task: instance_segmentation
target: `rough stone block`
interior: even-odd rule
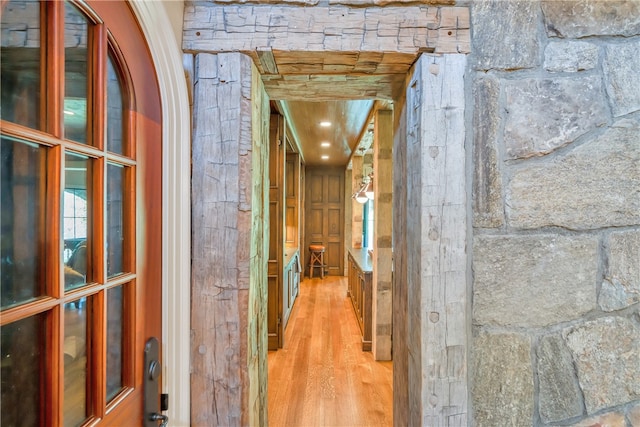
[[[640,339],[640,328],[630,320],[622,317],[605,317],[565,330],[563,334],[572,353],[577,368],[579,384],[583,390],[587,412],[591,414],[605,408],[620,405],[640,399]]]
[[[607,36],[631,36],[640,34],[640,2],[624,0],[567,0],[563,1],[553,0],[543,0],[542,5],[546,29],[549,36],[554,37],[577,38],[600,35]]]
[[[502,179],[498,164],[498,158],[496,142],[500,120],[498,104],[500,89],[498,81],[493,78],[487,77],[477,79],[473,86],[474,106],[473,128],[474,136],[474,169],[473,192],[474,227],[489,227],[493,228],[502,226],[504,222],[504,210],[502,200]]]
[[[547,154],[574,141],[580,136],[605,124],[607,120],[607,107],[601,78],[595,75],[577,78],[528,79],[505,82],[506,114],[504,136],[507,156],[512,159],[525,158]]]
[[[640,301],[640,230],[616,232],[609,237],[608,246],[608,266],[599,297],[599,304],[603,310],[610,311],[622,309]]]
[[[562,41],[560,42],[550,42],[545,49],[545,53],[544,68],[551,72],[574,72],[588,70],[595,68],[598,63],[599,47],[592,43],[577,41]]]
[[[639,74],[640,66],[640,42],[610,45],[606,47],[603,68],[606,81],[606,89],[614,116],[621,116],[636,111],[640,110],[640,78]]]
[[[582,414],[583,405],[571,354],[560,336],[554,335],[542,338],[536,351],[539,383],[539,411],[542,420],[546,423],[568,419]]]
[[[472,51],[475,57],[475,68],[480,70],[497,69],[519,69],[536,67],[539,63],[539,43],[537,35],[538,24],[541,20],[539,3],[531,1],[517,1],[482,0],[472,2],[471,12],[472,26],[474,30],[472,41]]]
[[[589,236],[562,236],[545,234],[522,236],[482,236],[474,238],[474,259],[473,263],[474,277],[473,324],[530,327],[545,326],[578,318],[596,307],[597,253],[597,238]]]
[[[628,409],[627,416],[631,424],[631,426],[635,427],[636,426],[640,426],[640,403],[638,403]]]
[[[640,122],[629,119],[619,121],[602,134],[565,155],[554,158],[551,162],[525,165],[514,172],[506,188],[506,211],[509,224],[517,228],[530,229],[549,226],[556,226],[574,229],[592,229],[640,224],[640,145],[638,140]]]
[[[474,338],[472,356],[473,370],[472,395],[475,420],[474,425],[478,427],[513,426],[533,425],[533,414],[534,386],[531,366],[530,337],[518,334],[491,334],[483,332]]]
[[[612,412],[588,418],[570,426],[571,427],[627,427],[623,414],[616,412]],[[636,427],[633,423],[631,427]]]

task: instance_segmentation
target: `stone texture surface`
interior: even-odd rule
[[[595,68],[598,63],[599,47],[593,43],[578,41],[562,41],[558,42],[550,42],[545,49],[544,68],[551,72],[574,72],[588,70]]]
[[[473,265],[474,275],[473,324],[531,327],[545,326],[578,318],[596,307],[597,251],[597,238],[589,236],[564,236],[545,234],[521,236],[482,236],[474,238],[474,256]]]
[[[638,403],[629,408],[627,415],[632,427],[635,427],[640,426],[640,403]]]
[[[394,4],[399,4],[398,0],[328,0],[330,5],[364,6],[382,6]],[[407,5],[416,4],[425,5],[423,4],[438,5],[455,4],[455,0],[403,0],[402,3]],[[319,0],[313,0],[317,2]],[[288,0],[293,1],[295,0]]]
[[[631,36],[640,34],[640,2],[624,0],[566,0],[562,1],[556,0],[543,0],[542,5],[546,29],[549,36],[572,38],[577,38],[596,35],[612,35]]]
[[[471,11],[471,20],[473,29],[472,48],[472,53],[475,57],[475,68],[480,70],[497,69],[512,69],[533,68],[539,64],[539,42],[536,36],[540,15],[539,3],[531,1],[516,1],[482,0],[472,2]]]
[[[606,317],[592,321],[588,321],[581,325],[564,331],[564,335],[568,345],[572,352],[577,369],[579,382],[584,394],[587,411],[590,414],[605,408],[623,404],[640,398],[640,338],[640,328],[630,320],[622,317]]]
[[[582,396],[574,370],[572,356],[561,337],[557,335],[542,337],[536,351],[537,361],[537,368],[539,383],[539,411],[542,420],[547,423],[566,419],[581,415],[583,409]]]
[[[607,46],[603,63],[603,68],[606,81],[606,89],[614,116],[621,116],[636,111],[640,110],[640,78],[639,74],[640,66],[640,41],[635,43],[617,44]]]
[[[475,423],[475,427],[518,426],[532,425],[533,413],[534,384],[531,365],[530,338],[526,336],[517,334],[491,334],[482,332],[473,340],[472,355],[473,371],[472,394]]]
[[[622,309],[640,301],[640,230],[612,233],[608,240],[608,266],[599,297],[599,304],[603,310],[610,311]]]
[[[561,77],[545,79],[527,79],[505,82],[506,110],[504,137],[507,156],[512,159],[543,155],[572,142],[580,136],[606,123],[607,119],[607,106],[601,78],[596,75],[576,78]]]
[[[474,218],[474,227],[487,227],[493,228],[502,226],[504,222],[504,212],[502,194],[502,180],[500,170],[498,166],[498,157],[496,140],[500,121],[498,102],[500,91],[499,81],[491,77],[477,78],[473,87],[474,111],[473,115],[474,149],[473,153],[474,161],[473,200]]]
[[[556,226],[574,229],[594,229],[606,227],[640,224],[640,146],[639,142],[640,122],[629,119],[619,121],[595,139],[578,147],[566,155],[557,157],[547,163],[529,164],[515,171],[506,188],[507,219],[512,227],[528,229],[549,226]]]
[[[588,418],[570,426],[571,427],[627,427],[627,425],[623,414],[616,412],[612,412]],[[632,424],[632,427],[636,426]]]

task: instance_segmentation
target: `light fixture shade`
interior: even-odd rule
[[[373,181],[373,177],[371,177],[364,190],[364,192],[367,198],[371,200],[374,200],[374,194]]]
[[[366,186],[366,184],[364,184],[354,193],[353,197],[357,202],[363,204],[364,202],[365,204],[368,199],[365,192]]]
[[[355,200],[359,203],[363,204],[367,202],[369,199],[363,190],[359,191],[361,192],[356,193],[355,198]]]

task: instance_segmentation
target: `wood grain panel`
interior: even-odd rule
[[[305,248],[305,264],[308,264],[310,256],[308,246],[312,244],[321,244],[325,246],[326,250],[324,257],[328,273],[334,275],[342,275],[344,271],[344,172],[343,168],[307,167],[306,172],[306,198],[305,213],[306,219]],[[306,270],[307,276],[309,271],[307,266]]]
[[[331,241],[326,244],[325,262],[328,266],[329,273],[335,275],[342,275],[342,260],[343,254],[342,247],[342,243],[338,241]]]
[[[324,199],[324,180],[316,175],[310,175],[307,180],[309,188],[308,197],[309,202],[313,204],[323,203]]]
[[[282,345],[282,333],[283,327],[281,322],[282,316],[282,260],[284,252],[283,243],[283,218],[282,213],[284,184],[283,169],[284,151],[282,142],[284,138],[283,133],[283,118],[278,114],[271,114],[269,132],[269,225],[270,229],[269,238],[268,283],[267,308],[268,350],[275,350]]]
[[[327,216],[327,229],[326,227],[327,237],[333,239],[340,239],[342,234],[343,222],[343,208],[329,208],[326,210]]]
[[[340,204],[343,199],[343,191],[344,173],[340,174],[332,174],[327,176],[327,195],[326,202],[334,204]]]

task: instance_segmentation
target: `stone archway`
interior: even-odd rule
[[[186,5],[183,49],[196,55],[193,156],[192,379],[192,422],[212,424],[266,424],[266,344],[262,346],[264,291],[259,255],[263,244],[264,211],[263,188],[265,157],[259,138],[264,134],[264,99],[357,99],[363,97],[396,100],[402,105],[394,149],[396,199],[394,306],[394,415],[396,424],[461,425],[467,424],[467,342],[470,332],[468,309],[467,217],[464,112],[464,72],[469,45],[469,21],[467,8],[426,6],[378,7],[219,6],[208,3]]]

